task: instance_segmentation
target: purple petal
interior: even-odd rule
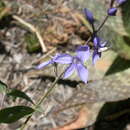
[[[76,51],[77,55],[78,58],[82,60],[83,63],[84,61],[85,63],[86,59],[87,61],[90,55],[90,49],[88,45],[83,45],[85,46],[81,45],[83,46],[79,46]]]
[[[101,57],[101,52],[97,52],[97,50],[93,52],[92,61],[93,64],[95,64],[97,60]]]
[[[67,78],[72,75],[75,69],[75,64],[71,64],[66,70],[64,74],[64,78]]]
[[[42,69],[42,68],[47,66],[48,65],[53,63],[53,61],[51,60],[44,62],[35,67],[37,69]]]
[[[107,15],[114,16],[115,16],[117,11],[117,8],[110,8],[111,9],[108,9],[107,13],[109,14]]]
[[[100,38],[96,36],[95,38],[94,36],[93,42],[95,47],[97,47],[98,46],[100,42]]]
[[[102,42],[100,42],[100,47],[104,47],[109,43],[106,41]]]
[[[128,0],[116,0],[119,5],[120,5],[126,2]]]
[[[99,37],[94,37],[93,42],[95,47],[97,47],[101,48],[106,46],[108,42],[106,41],[100,41],[103,40]]]
[[[93,24],[94,22],[94,18],[92,12],[91,12],[86,8],[85,7],[84,12],[86,17],[90,24]]]
[[[87,83],[88,79],[88,71],[86,67],[84,65],[80,64],[76,64],[76,68],[79,76],[84,83]]]
[[[64,64],[68,64],[72,63],[72,56],[68,54],[60,54],[52,60],[55,61],[53,62]]]

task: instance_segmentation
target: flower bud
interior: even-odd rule
[[[117,8],[109,8],[107,12],[109,16],[115,16],[117,11]]]

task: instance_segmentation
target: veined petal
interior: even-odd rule
[[[88,71],[86,67],[82,64],[76,64],[76,68],[79,76],[84,83],[87,83],[88,79]]]
[[[44,62],[35,67],[37,69],[42,69],[42,68],[47,66],[48,65],[53,63],[53,61],[51,60]]]
[[[64,78],[67,78],[72,75],[75,69],[75,64],[71,64],[66,70],[64,74]]]
[[[60,54],[52,60],[55,61],[53,62],[64,64],[68,64],[72,63],[72,56],[68,54]]]
[[[92,61],[93,64],[95,64],[97,60],[101,57],[101,52],[97,52],[97,50],[93,52]]]
[[[83,45],[85,46],[81,45],[83,46],[79,46],[76,51],[77,55],[78,58],[82,60],[82,62],[84,62],[89,59],[90,53],[90,49],[88,45]]]

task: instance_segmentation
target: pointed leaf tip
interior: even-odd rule
[[[7,96],[10,96],[22,98],[32,103],[33,104],[34,104],[30,97],[25,93],[21,91],[16,89],[12,89],[8,94],[7,92]]]
[[[5,108],[1,110],[0,111],[0,123],[11,123],[15,122],[20,119],[27,115],[28,115],[34,112],[34,109],[31,108],[26,106],[15,106],[11,107]]]

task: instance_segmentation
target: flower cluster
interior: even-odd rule
[[[85,67],[85,62],[89,59],[90,55],[90,48],[87,43],[90,41],[94,42],[93,43],[93,50],[92,59],[92,63],[95,64],[97,60],[101,57],[101,53],[104,51],[108,49],[107,46],[108,41],[103,41],[97,34],[98,32],[101,28],[105,22],[109,15],[110,16],[115,16],[117,11],[117,8],[122,4],[128,0],[116,0],[118,6],[108,8],[107,15],[105,19],[97,29],[96,30],[94,25],[95,19],[92,13],[92,12],[85,8],[84,10],[85,16],[88,21],[92,27],[93,31],[91,38],[87,41],[86,45],[79,46],[76,50],[76,55],[73,56],[69,54],[57,54],[50,60],[46,62],[44,62],[37,66],[36,69],[41,69],[50,64],[58,63],[61,64],[68,64],[68,66],[65,71],[63,77],[66,78],[67,78],[72,75],[74,71],[76,71],[81,80],[85,83],[87,83],[88,79],[88,71],[86,65]]]
[[[68,66],[65,72],[64,71],[64,76],[62,77],[66,78],[70,77],[69,76],[73,74],[74,71],[77,71],[78,74],[81,79],[84,83],[87,83],[88,77],[88,71],[84,64],[84,61],[85,63],[88,59],[90,55],[90,49],[88,45],[83,45],[85,46],[79,46],[76,51],[76,55],[74,56],[72,56],[68,54],[56,54],[56,56],[55,56],[50,60],[46,62],[44,62],[37,66],[36,69],[40,69],[50,64],[57,63],[64,64],[68,64]]]
[[[105,51],[107,49],[106,44],[107,46],[107,41],[103,42],[104,41],[100,41],[102,40],[98,37],[94,37],[93,41],[94,45],[94,49],[92,57],[92,63],[95,64],[97,60],[101,57],[101,52]]]

